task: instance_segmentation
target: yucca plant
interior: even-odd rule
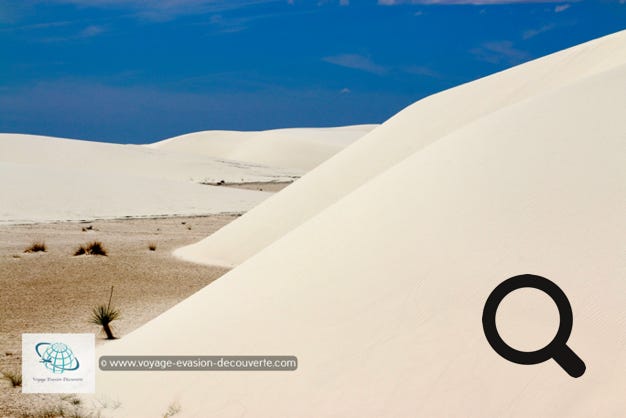
[[[92,312],[91,323],[102,326],[104,331],[106,335],[109,340],[115,339],[110,323],[120,317],[120,313],[118,309],[111,308],[111,303],[113,291],[113,287],[112,285],[109,301],[107,305],[99,305],[93,308]]]

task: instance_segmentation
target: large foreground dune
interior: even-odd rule
[[[623,215],[626,184],[626,120],[626,34],[620,33],[451,91],[414,105],[313,173],[262,206],[279,208],[284,195],[289,203],[297,193],[334,176],[339,185],[322,198],[323,187],[314,197],[323,201],[306,213],[287,218],[286,224],[295,228],[272,233],[282,237],[212,284],[129,335],[100,349],[99,354],[296,355],[300,360],[296,372],[98,372],[96,399],[120,406],[103,414],[132,417],[162,416],[170,404],[180,405],[180,416],[210,417],[278,417],[539,416],[618,417],[626,410],[626,360],[624,254],[626,219]],[[480,317],[487,295],[503,280],[522,273],[535,273],[554,280],[568,296],[574,311],[574,328],[568,343],[587,363],[587,372],[577,380],[569,376],[553,361],[527,366],[511,363],[492,351],[483,334]],[[559,324],[553,304],[531,291],[503,303],[497,322],[507,340],[529,350],[547,344]],[[366,152],[387,149],[376,145],[385,141],[393,153]],[[205,262],[216,256],[209,250]]]
[[[173,138],[147,145],[151,148],[182,152],[257,164],[261,164],[272,167],[278,167],[303,173],[308,171],[374,129],[378,125],[358,125],[352,126],[329,128],[300,128],[245,132],[233,131],[207,131],[194,133]]]
[[[265,201],[253,210],[200,243],[177,251],[177,255],[194,262],[232,266],[239,264],[336,201],[415,152],[452,133],[499,110],[530,99],[541,93],[577,83],[586,78],[623,65],[626,61],[626,32],[620,32],[560,52],[423,99],[404,110],[351,146],[331,158],[283,192]]]

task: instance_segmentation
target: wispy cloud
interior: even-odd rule
[[[366,56],[358,54],[341,54],[337,55],[325,57],[324,56],[323,61],[336,65],[344,67],[367,72],[379,75],[383,75],[388,71],[387,68],[374,62],[372,59]]]
[[[72,4],[79,7],[90,8],[114,8],[128,10],[132,11],[139,17],[151,20],[168,20],[176,17],[182,15],[202,13],[217,13],[256,5],[272,3],[279,3],[288,4],[287,0],[160,0],[156,1],[140,0],[51,0],[51,2],[66,4]]]
[[[87,38],[96,36],[106,31],[106,27],[99,25],[90,25],[85,28],[80,32],[79,36],[83,38]]]
[[[500,4],[533,3],[557,3],[566,2],[572,0],[378,0],[378,4],[388,6],[404,4],[436,5],[495,5]]]
[[[564,5],[559,5],[555,6],[554,11],[556,13],[560,13],[565,11],[571,7],[571,4],[562,4]]]
[[[227,18],[220,14],[213,14],[208,21],[208,25],[209,24],[217,28],[219,32],[226,33],[233,33],[242,31],[247,29],[247,23],[254,19],[250,18],[239,17],[237,18],[229,17]]]
[[[515,48],[513,43],[510,41],[494,41],[484,43],[480,47],[470,50],[470,52],[476,59],[494,64],[502,64],[515,65],[532,58],[528,52]]]
[[[69,21],[51,21],[48,22],[29,24],[18,26],[11,26],[0,29],[0,32],[17,31],[32,31],[48,29],[53,28],[65,27],[70,25],[75,22]]]
[[[109,29],[103,25],[89,25],[77,31],[70,33],[61,35],[36,38],[37,41],[47,43],[52,43],[74,41],[83,40],[95,37],[107,31]]]
[[[427,66],[421,65],[414,65],[407,67],[403,68],[403,71],[407,73],[424,77],[433,78],[442,78],[442,75],[431,68]]]
[[[555,28],[557,26],[554,24],[548,24],[536,29],[529,29],[525,31],[522,35],[522,39],[526,40],[530,39],[538,35],[549,31]]]

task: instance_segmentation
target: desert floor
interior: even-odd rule
[[[107,343],[99,328],[89,322],[92,308],[97,305],[107,303],[111,286],[114,286],[112,305],[121,311],[121,319],[113,322],[115,335],[120,338],[223,275],[228,269],[193,264],[175,258],[170,253],[176,248],[199,241],[234,219],[239,215],[212,215],[204,217],[179,217],[140,219],[106,220],[90,222],[65,222],[42,224],[0,226],[0,372],[18,372],[21,368],[21,333],[97,333],[97,345]],[[0,373],[0,416],[15,417],[74,416],[81,408],[74,396],[24,394]],[[95,240],[103,242],[108,256],[73,255],[77,247]],[[46,243],[47,252],[26,253],[25,249],[38,240]],[[149,248],[151,244],[157,245],[153,252]],[[277,185],[270,185],[271,190],[276,190]],[[265,187],[257,184],[247,187]]]

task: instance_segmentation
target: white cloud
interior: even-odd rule
[[[536,29],[531,29],[527,30],[522,34],[522,38],[525,40],[530,39],[540,34],[551,30],[555,28],[555,24],[548,24]]]
[[[95,25],[91,25],[82,30],[80,34],[81,37],[91,37],[96,36],[104,32],[105,28],[102,26]]]
[[[324,57],[323,61],[336,65],[344,67],[363,71],[379,75],[381,75],[387,72],[387,68],[377,64],[368,57],[360,54],[339,54],[339,55]]]
[[[427,66],[421,65],[412,65],[414,66],[405,67],[403,70],[407,73],[420,76],[432,78],[440,78],[443,76],[431,68]]]
[[[292,2],[285,0],[160,0],[156,1],[138,0],[51,0],[52,2],[68,4],[72,4],[82,7],[119,8],[130,9],[136,12],[138,16],[149,19],[158,20],[166,20],[181,15],[199,13],[215,13],[227,10],[231,10],[260,4],[273,3],[281,3],[286,4]]]
[[[556,13],[560,13],[564,11],[565,11],[571,7],[571,4],[562,4],[564,5],[559,5],[555,6],[554,11]]]

